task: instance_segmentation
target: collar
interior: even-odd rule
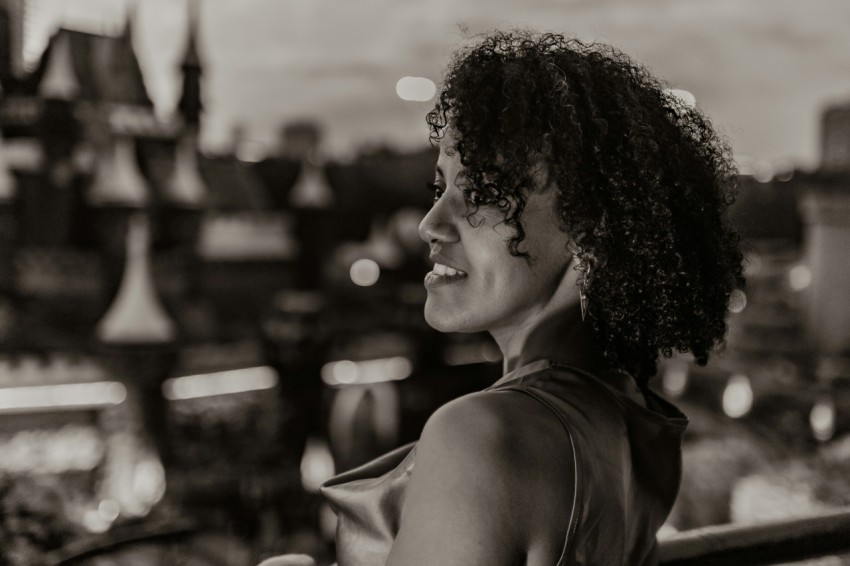
[[[487,390],[508,384],[517,384],[521,383],[524,377],[554,366],[558,364],[550,359],[540,359],[529,362],[505,374],[489,387],[488,386]]]

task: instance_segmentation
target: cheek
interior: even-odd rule
[[[489,257],[486,270],[483,275],[480,289],[482,300],[497,301],[503,305],[526,306],[547,301],[555,291],[564,274],[564,266],[569,263],[569,257],[562,247],[560,233],[556,232],[542,237],[538,234],[533,234],[533,238],[527,238],[520,246],[520,250],[528,252],[532,259],[530,263],[524,258],[510,255],[505,246]],[[491,301],[491,306],[498,309]]]
[[[520,292],[525,285],[526,286],[531,278],[531,274],[525,261],[521,258],[511,256],[506,252],[494,260],[492,266],[492,280],[495,286],[502,292]]]
[[[484,280],[492,284],[502,284],[513,280],[527,269],[527,264],[522,258],[511,255],[509,251],[509,242],[515,234],[514,230],[504,223],[502,217],[493,211],[485,216],[482,225],[467,236],[469,254],[473,259],[473,263],[478,269]],[[520,245],[520,250],[525,250],[528,242],[523,241]]]
[[[535,275],[523,258],[510,255],[505,247],[498,252],[488,257],[486,264],[480,270],[474,286],[470,290],[473,295],[472,299],[475,303],[488,305],[490,309],[497,310],[503,306],[520,302],[525,302],[528,295],[533,294],[538,287]]]

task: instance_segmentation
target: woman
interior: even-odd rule
[[[656,373],[658,356],[689,351],[701,365],[726,334],[725,315],[731,291],[744,285],[737,236],[725,227],[724,214],[733,199],[735,176],[728,150],[699,112],[677,101],[646,71],[609,46],[589,45],[554,34],[495,32],[456,56],[450,65],[436,106],[428,115],[432,141],[441,147],[433,187],[435,203],[420,225],[420,237],[430,246],[434,269],[426,275],[425,320],[443,332],[490,332],[504,355],[504,376],[486,390],[456,399],[433,413],[415,446],[407,446],[327,482],[322,490],[339,515],[337,547],[339,566],[639,565],[656,563],[655,534],[669,512],[679,487],[684,415],[647,388],[647,380]]]

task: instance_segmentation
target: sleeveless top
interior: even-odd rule
[[[647,566],[658,563],[656,533],[668,515],[678,492],[681,478],[681,442],[688,420],[676,407],[648,389],[644,389],[644,405],[634,399],[637,388],[631,377],[624,373],[608,373],[598,377],[580,369],[548,360],[537,360],[504,375],[490,387],[471,395],[505,394],[511,392],[528,395],[537,400],[560,420],[565,430],[565,440],[571,448],[574,474],[574,497],[564,502],[571,510],[567,532],[557,534],[564,537],[563,552],[555,566],[580,565],[626,565]],[[416,442],[396,449],[370,462],[332,478],[323,484],[321,491],[337,515],[337,557],[339,566],[381,566],[385,564],[399,527],[407,483],[415,466]],[[565,457],[567,450],[552,457]]]

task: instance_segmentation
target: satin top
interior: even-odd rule
[[[681,477],[681,442],[688,420],[677,408],[648,389],[641,395],[631,377],[622,373],[607,373],[598,377],[580,369],[544,359],[526,364],[505,375],[488,388],[471,395],[525,394],[537,400],[561,421],[572,453],[575,496],[564,502],[571,510],[568,532],[558,534],[565,539],[561,556],[555,566],[580,565],[626,565],[647,566],[657,563],[656,533],[668,515],[679,489]],[[339,517],[336,538],[338,566],[377,566],[385,564],[399,527],[407,483],[415,466],[416,443],[412,443],[326,481],[320,490]],[[566,451],[552,457],[564,457]]]

